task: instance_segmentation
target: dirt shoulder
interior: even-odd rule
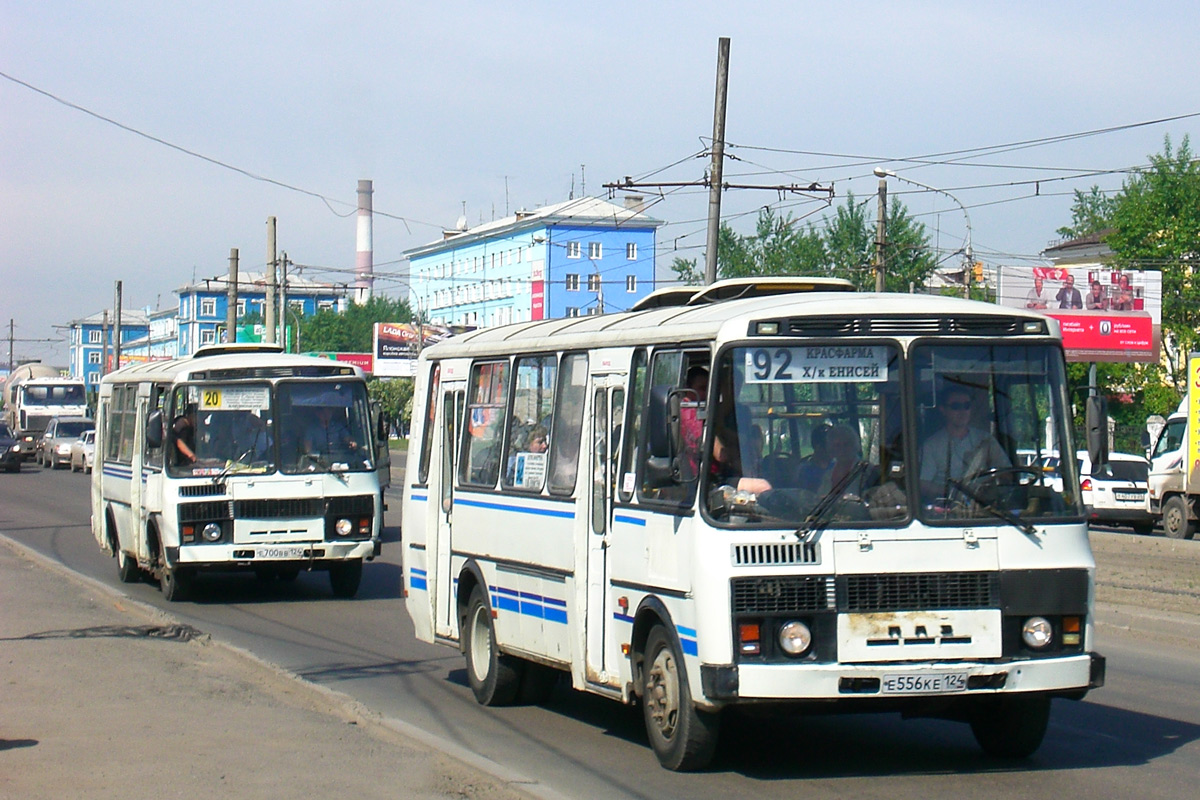
[[[1090,538],[1097,565],[1097,602],[1171,613],[1200,615],[1200,541],[1168,539],[1164,537],[1093,531]]]

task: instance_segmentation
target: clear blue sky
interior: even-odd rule
[[[976,254],[988,263],[1031,263],[1068,219],[1073,189],[1119,189],[1124,172],[1200,127],[1200,116],[1138,127],[1141,123],[1200,112],[1194,39],[1200,10],[1182,3],[795,3],[413,3],[75,2],[8,0],[0,8],[0,71],[95,113],[224,164],[304,191],[281,187],[166,147],[0,77],[0,320],[5,338],[12,318],[18,339],[57,339],[57,325],[111,307],[114,281],[123,280],[126,307],[171,306],[175,287],[225,273],[230,247],[240,249],[242,269],[261,269],[266,253],[265,218],[278,217],[279,246],[315,280],[348,281],[355,257],[354,191],[360,178],[374,181],[374,223],[376,271],[397,274],[402,251],[437,238],[465,211],[470,224],[560,200],[628,176],[680,182],[702,178],[712,121],[717,38],[732,38],[727,135],[732,156],[725,179],[745,183],[818,182],[865,199],[876,191],[875,164],[952,192],[969,210]],[[651,210],[669,223],[660,232],[659,262],[702,255],[706,193],[673,192]],[[964,214],[945,197],[890,185],[948,254],[963,243]],[[767,204],[816,221],[833,209],[760,191],[735,191],[726,194],[723,215],[737,230],[750,231],[757,208]],[[16,355],[66,363],[66,343],[17,342]],[[1111,132],[995,152],[983,148],[1113,128]],[[389,296],[403,293],[398,279],[376,284]]]

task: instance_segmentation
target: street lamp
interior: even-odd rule
[[[963,212],[966,226],[966,234],[964,248],[963,287],[964,297],[969,299],[971,269],[973,264],[972,237],[970,218],[966,208],[954,195],[945,190],[924,184],[877,166],[873,171],[876,176],[880,178],[891,177],[927,190],[943,194],[955,202]]]

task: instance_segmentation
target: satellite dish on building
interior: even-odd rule
[[[455,230],[461,231],[465,231],[468,229],[467,220],[465,215],[460,215],[455,224]]]

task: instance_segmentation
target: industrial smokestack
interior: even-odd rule
[[[372,199],[373,189],[371,180],[358,180],[358,190],[356,268],[355,295],[354,300],[355,304],[363,304],[371,298],[373,286],[373,249],[372,232],[373,216]]]

